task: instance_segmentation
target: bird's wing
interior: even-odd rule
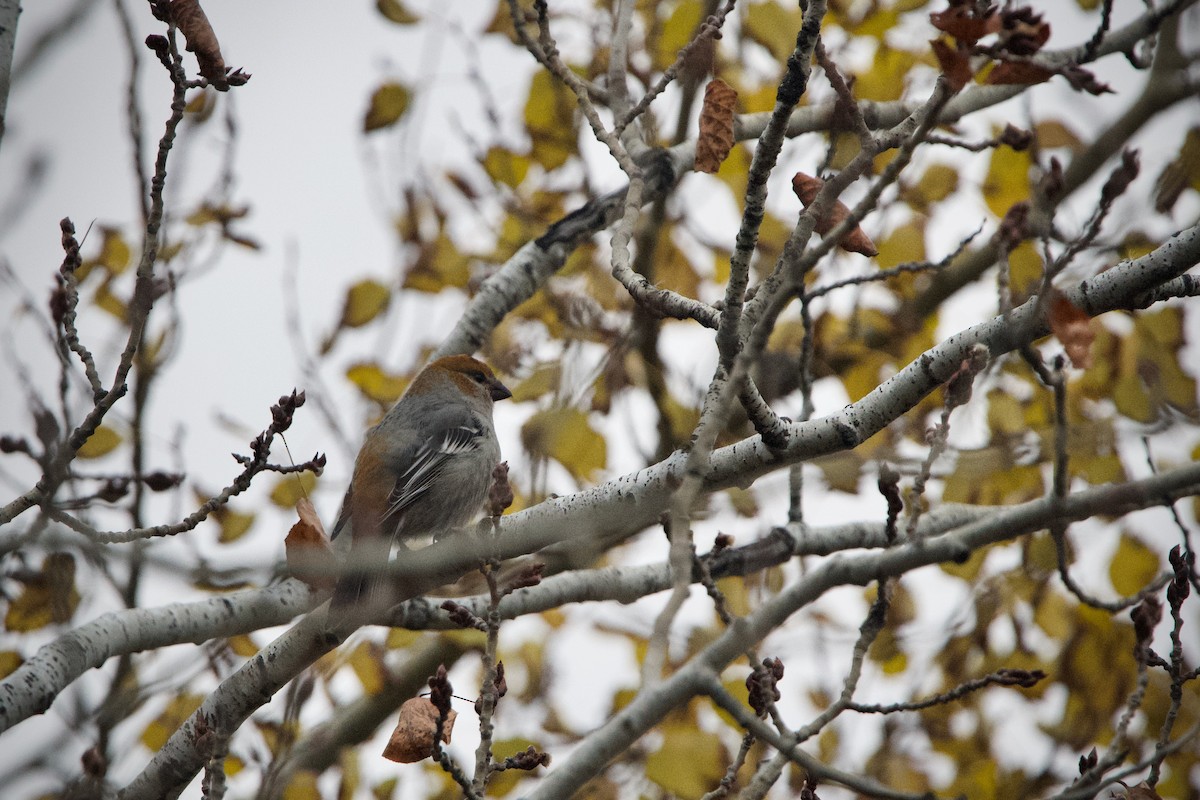
[[[452,457],[478,448],[485,431],[476,421],[466,424],[453,426],[445,429],[426,440],[419,446],[406,466],[397,476],[384,519],[402,515],[419,497],[427,491]]]

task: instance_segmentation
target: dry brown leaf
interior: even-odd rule
[[[227,71],[216,35],[203,10],[197,0],[172,0],[170,7],[173,19],[187,41],[187,50],[195,53],[199,66],[200,73],[218,90],[228,90]]]
[[[433,751],[433,741],[437,731],[438,710],[428,698],[418,697],[409,699],[401,705],[398,722],[383,752],[385,758],[400,763],[414,763],[430,756]],[[442,733],[442,742],[446,744],[450,743],[452,730],[457,713],[452,710],[447,714]]]
[[[336,558],[330,546],[328,537],[310,499],[302,498],[296,504],[298,520],[291,528],[285,540],[285,550],[287,563],[290,573],[314,589],[332,589],[336,582]]]
[[[965,44],[973,44],[981,38],[989,34],[999,32],[1001,25],[1001,20],[994,10],[989,10],[983,15],[976,14],[974,8],[968,4],[963,4],[930,14],[930,20],[934,27],[952,36]]]
[[[1028,62],[1001,61],[988,74],[985,83],[993,85],[1031,85],[1043,83],[1055,74],[1051,71]]]
[[[727,157],[734,143],[734,117],[737,95],[737,91],[718,77],[707,83],[700,119],[699,135],[696,146],[695,171],[713,174],[717,172],[721,164]]]
[[[930,42],[942,72],[952,90],[957,93],[970,81],[973,75],[970,63],[970,56],[968,52],[958,48],[952,47],[943,40],[939,39]]]
[[[1085,369],[1092,365],[1091,346],[1095,337],[1090,318],[1087,313],[1077,307],[1061,292],[1054,290],[1047,316],[1053,334],[1063,346],[1072,363],[1076,368]]]
[[[838,246],[849,252],[855,252],[870,257],[878,256],[878,250],[871,239],[857,224],[841,238]],[[824,184],[824,180],[798,172],[792,179],[793,190],[806,208],[813,203]],[[832,208],[821,218],[817,220],[814,227],[817,233],[823,235],[847,218],[850,214],[849,208],[839,201],[835,200]]]

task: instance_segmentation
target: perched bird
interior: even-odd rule
[[[501,458],[493,421],[493,403],[512,395],[487,365],[467,355],[441,357],[424,368],[382,420],[366,433],[332,536],[336,550],[347,554],[345,570],[337,582],[331,603],[331,615],[343,614],[351,606],[378,611],[391,605],[387,581],[361,567],[386,564],[393,542],[431,534],[436,535],[469,522],[480,510],[490,486],[492,472]]]

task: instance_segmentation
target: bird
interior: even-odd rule
[[[354,608],[366,613],[391,607],[389,585],[372,566],[388,560],[393,543],[430,535],[437,537],[470,521],[479,511],[487,495],[493,471],[501,459],[493,419],[493,403],[513,396],[487,365],[471,356],[453,355],[437,359],[422,369],[382,420],[366,433],[331,537],[335,550],[347,555],[331,599],[330,619],[345,618]]]

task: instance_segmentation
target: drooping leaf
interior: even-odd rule
[[[987,174],[981,188],[988,208],[998,217],[1003,218],[1010,208],[1019,202],[1028,200],[1030,196],[1029,171],[1032,165],[1031,157],[1027,151],[1016,151],[1006,147],[997,147],[992,153]]]
[[[80,595],[75,584],[76,567],[74,557],[68,553],[51,553],[44,560],[39,572],[24,579],[24,585],[19,595],[9,603],[4,619],[5,629],[14,632],[25,632],[37,630],[51,624],[62,624],[70,621],[80,601]]]
[[[394,23],[401,25],[409,25],[420,22],[421,18],[408,9],[401,0],[376,0],[376,8],[383,17]]]
[[[356,328],[367,324],[388,308],[391,298],[391,293],[386,285],[372,279],[364,279],[352,285],[347,291],[344,301],[339,327]]]
[[[469,282],[470,270],[468,257],[462,253],[448,235],[444,231],[431,243],[422,249],[416,261],[407,271],[402,288],[431,293],[436,293],[446,288],[465,288]]]
[[[121,444],[122,440],[121,435],[111,428],[105,425],[100,425],[84,443],[77,452],[78,457],[84,459],[93,459],[101,457],[111,452]]]
[[[385,372],[376,362],[364,362],[351,365],[346,372],[346,376],[359,390],[364,396],[382,406],[389,407],[401,396],[409,381],[406,377]]]
[[[718,736],[699,728],[691,722],[662,725],[658,729],[663,736],[663,744],[646,758],[645,777],[674,796],[686,800],[698,800],[719,783],[724,772],[728,756]]]
[[[335,568],[337,560],[332,550],[328,535],[310,500],[305,497],[296,501],[297,522],[293,524],[285,539],[285,552],[289,573],[316,589],[332,589],[336,583]]]
[[[1128,532],[1124,532],[1121,536],[1116,550],[1109,565],[1109,577],[1116,592],[1123,596],[1130,596],[1145,588],[1161,571],[1161,563],[1158,553]]]
[[[576,114],[576,102],[572,93],[547,71],[539,70],[533,76],[524,114],[526,129],[532,141],[531,157],[549,171],[560,167],[577,151],[578,137]]]
[[[405,85],[395,82],[390,82],[382,85],[373,93],[367,110],[364,116],[363,127],[364,132],[369,132],[390,126],[399,121],[409,107],[411,100],[411,92]]]
[[[300,499],[310,497],[316,487],[317,476],[309,471],[297,474],[280,476],[277,481],[269,496],[272,503],[281,508],[293,508]]]
[[[716,173],[722,163],[728,155],[734,143],[734,117],[737,98],[737,92],[720,78],[714,78],[706,86],[700,120],[699,136],[696,143],[695,170],[699,172]]]
[[[878,254],[875,245],[859,225],[855,225],[842,236],[838,246],[844,250],[872,257]],[[793,190],[805,207],[811,205],[816,199],[824,184],[821,179],[801,173],[796,173],[792,180]],[[850,216],[850,209],[839,200],[834,200],[831,206],[814,225],[815,232],[824,235]]]
[[[871,67],[858,75],[854,88],[855,97],[862,100],[885,101],[897,100],[902,97],[907,81],[907,77],[916,62],[916,55],[912,52],[891,47],[881,43],[878,47]]]
[[[1063,346],[1072,363],[1076,368],[1085,369],[1091,364],[1091,346],[1095,336],[1091,320],[1087,313],[1078,308],[1062,292],[1054,292],[1050,300],[1047,316],[1052,333]]]
[[[348,659],[349,664],[363,686],[363,690],[366,695],[374,695],[379,693],[384,687],[387,681],[386,671],[382,661],[384,649],[380,644],[370,641],[363,641],[353,650]]]
[[[589,480],[600,470],[606,466],[606,443],[603,437],[591,428],[587,415],[581,411],[571,408],[552,408],[535,413],[521,428],[522,445],[533,455],[551,458],[563,465],[575,479],[581,482]]]
[[[203,702],[203,695],[186,693],[181,693],[172,698],[157,718],[146,727],[140,737],[141,742],[153,752],[158,752],[171,736]]]
[[[664,70],[675,62],[678,54],[691,40],[703,18],[703,3],[698,0],[682,0],[675,4],[669,17],[663,22],[654,51],[654,68],[660,70]]]
[[[530,165],[530,159],[526,156],[515,153],[509,149],[498,146],[493,146],[488,149],[483,161],[483,167],[487,173],[493,180],[511,187],[515,188],[521,184],[528,172]]]

